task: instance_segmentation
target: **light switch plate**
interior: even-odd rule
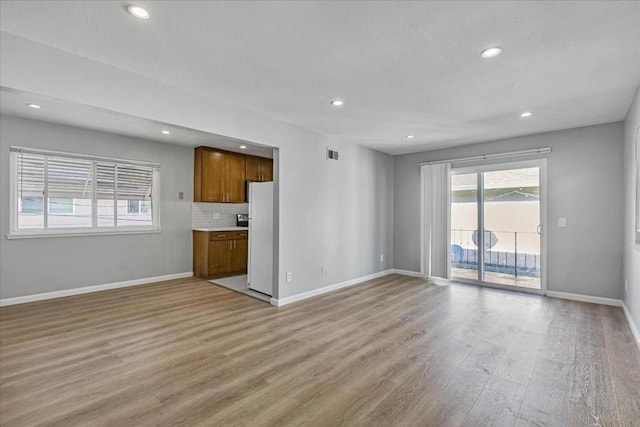
[[[567,223],[567,219],[564,217],[559,217],[558,222],[558,226],[561,227],[566,227]]]

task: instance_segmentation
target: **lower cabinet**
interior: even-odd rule
[[[230,257],[231,271],[241,271],[246,272],[248,265],[248,237],[243,239],[238,239],[234,240],[233,248],[231,251]]]
[[[193,253],[194,275],[202,278],[219,277],[234,274],[243,274],[247,272],[248,254],[248,231],[235,231],[213,232],[193,231]]]
[[[229,262],[230,256],[230,245],[232,244],[232,240],[224,240],[220,241],[211,241],[208,245],[208,255],[207,259],[208,267],[208,275],[212,275],[231,271]]]

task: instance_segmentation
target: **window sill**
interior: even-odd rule
[[[149,228],[147,229],[131,229],[109,230],[93,231],[83,230],[60,232],[59,231],[53,232],[16,232],[5,235],[6,238],[10,240],[17,239],[30,239],[39,238],[62,237],[85,237],[94,236],[117,235],[153,234],[162,233],[162,228]]]

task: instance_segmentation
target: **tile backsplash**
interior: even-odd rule
[[[236,226],[236,214],[248,214],[248,203],[239,204],[223,203],[192,203],[192,228],[206,228]],[[220,218],[213,218],[217,212]]]

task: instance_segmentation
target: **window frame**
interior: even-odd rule
[[[635,188],[634,194],[635,198],[634,203],[634,226],[633,224],[635,239],[635,243],[640,245],[640,124],[635,130],[635,139],[634,144],[635,152],[634,158],[635,166],[634,170],[635,174]]]
[[[10,197],[9,205],[10,211],[10,223],[9,232],[5,237],[9,239],[80,236],[161,233],[161,166],[157,163],[118,158],[100,156],[14,146],[9,146]],[[18,173],[17,169],[18,157],[21,153],[64,158],[80,159],[94,162],[94,167],[96,162],[112,162],[118,164],[148,167],[152,169],[152,190],[151,194],[152,208],[152,225],[114,226],[109,227],[99,226],[94,221],[91,227],[66,227],[56,228],[22,229],[17,228],[19,202],[18,191]],[[95,191],[92,200],[92,210],[96,210],[96,196]]]

